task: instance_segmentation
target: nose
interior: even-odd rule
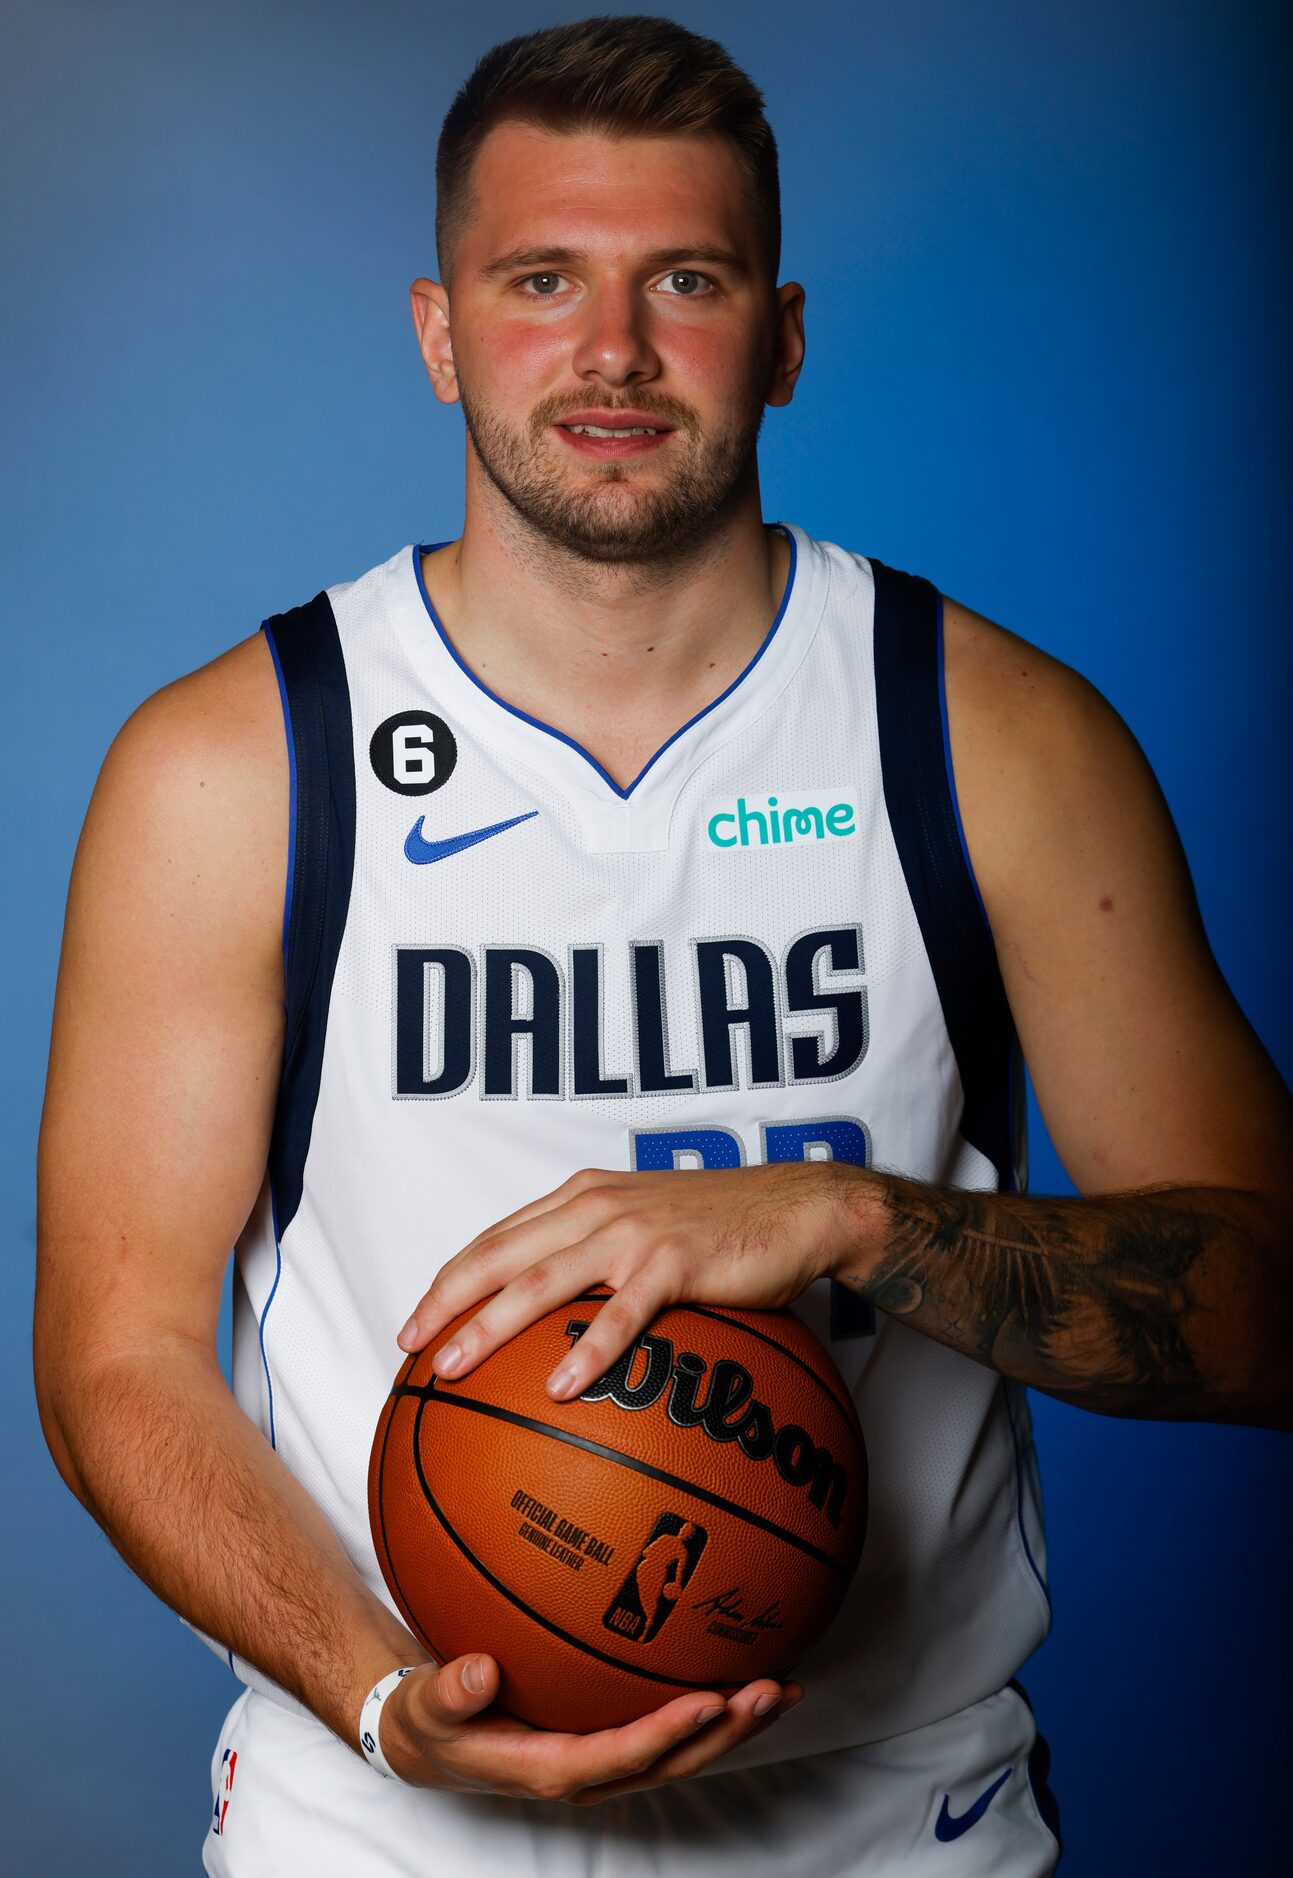
[[[617,386],[641,384],[657,377],[661,363],[649,339],[649,313],[637,289],[628,282],[602,282],[588,295],[584,305],[571,364],[578,377]]]

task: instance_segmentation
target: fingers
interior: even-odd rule
[[[547,1381],[548,1394],[561,1401],[573,1400],[611,1367],[620,1356],[635,1344],[670,1299],[661,1289],[658,1280],[642,1272],[629,1280],[609,1298],[595,1307],[589,1326]]]
[[[574,1800],[588,1788],[625,1783],[625,1787],[649,1784],[647,1777],[656,1764],[725,1712],[726,1702],[718,1692],[680,1698],[620,1728],[604,1730],[587,1735],[537,1734],[517,1745],[519,1761],[534,1761],[539,1786],[537,1796],[551,1799]]]
[[[460,1729],[496,1698],[500,1672],[493,1658],[472,1653],[442,1665],[420,1668],[401,1680],[384,1707],[380,1719],[382,1747],[390,1764],[402,1778],[419,1780],[436,1771],[440,1752]]]
[[[439,1776],[436,1783],[546,1800],[568,1800],[587,1787],[625,1779],[639,1784],[648,1769],[704,1725],[700,1718],[721,1714],[724,1704],[720,1694],[683,1697],[627,1726],[585,1735],[537,1730],[498,1710],[473,1719],[450,1683],[445,1696],[435,1698],[436,1725],[428,1729],[428,1754]],[[450,1713],[450,1703],[456,1710],[456,1727]]]
[[[571,1243],[570,1232],[588,1221],[587,1205],[580,1220],[570,1220],[568,1211],[581,1202],[571,1202],[515,1234],[517,1248],[503,1265],[495,1258],[488,1280],[493,1294],[476,1314],[456,1329],[451,1340],[433,1354],[433,1369],[438,1376],[460,1380],[485,1358],[543,1316],[593,1286],[609,1282],[612,1259],[622,1235],[622,1225],[615,1221]],[[550,1391],[557,1400],[571,1400],[632,1347],[662,1309],[680,1295],[677,1263],[664,1247],[617,1287],[612,1298],[597,1306],[588,1331],[550,1379]],[[455,1281],[441,1274],[398,1339],[407,1350],[432,1345],[442,1326],[470,1307],[479,1291],[461,1302],[454,1295]],[[456,1287],[470,1287],[464,1268]],[[543,1253],[549,1239],[557,1249]]]
[[[551,1257],[542,1257],[522,1269],[466,1323],[459,1326],[451,1342],[436,1351],[432,1364],[437,1375],[457,1378],[466,1375],[476,1364],[544,1315],[600,1281],[605,1259],[594,1241],[580,1241]]]
[[[493,1658],[482,1654],[468,1654],[452,1660],[431,1673],[406,1678],[399,1688],[399,1695],[408,1697],[399,1710],[415,1734],[439,1741],[472,1719],[496,1699],[500,1677],[498,1666]]]
[[[742,1743],[767,1730],[803,1698],[803,1686],[790,1681],[783,1687],[773,1681],[763,1680],[749,1686],[730,1699],[724,1712],[668,1750],[646,1769],[584,1789],[570,1796],[575,1805],[597,1804],[618,1795],[691,1777]]]
[[[455,1333],[453,1340],[433,1356],[435,1374],[457,1380],[522,1330],[601,1280],[605,1262],[596,1236],[557,1260],[544,1261],[528,1268]],[[590,1326],[547,1380],[548,1391],[556,1400],[571,1400],[607,1371],[639,1339],[673,1295],[647,1271],[630,1278],[613,1296],[590,1305]]]
[[[513,1216],[514,1223],[504,1222],[480,1236],[442,1267],[396,1340],[408,1352],[425,1348],[449,1322],[483,1298],[501,1292],[510,1282],[532,1270],[536,1263],[576,1249],[600,1223],[605,1210],[590,1187],[541,1210],[523,1209],[529,1217]],[[489,1352],[482,1342],[460,1374]]]
[[[598,1187],[616,1186],[637,1178],[621,1170],[597,1169],[583,1169],[566,1180],[561,1186],[518,1209],[492,1225],[471,1244],[478,1244],[481,1240],[525,1223],[557,1208],[578,1195]],[[455,1263],[472,1249],[469,1245],[449,1263]]]
[[[625,1726],[584,1735],[538,1730],[495,1708],[483,1714],[497,1696],[501,1674],[494,1658],[474,1653],[405,1678],[383,1712],[383,1748],[393,1768],[413,1783],[496,1792],[513,1796],[585,1804],[691,1775],[770,1725],[803,1696],[801,1685],[760,1679],[726,1701],[718,1693],[689,1693]]]
[[[476,1654],[455,1659],[440,1670],[434,1684],[436,1701],[448,1722],[459,1722],[472,1717],[494,1700],[498,1690],[499,1674],[497,1665],[492,1657]]]

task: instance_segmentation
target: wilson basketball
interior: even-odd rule
[[[588,1327],[608,1291],[599,1287],[549,1313],[457,1381],[434,1377],[430,1357],[480,1306],[476,1305],[402,1366],[378,1422],[370,1460],[369,1508],[376,1553],[392,1597],[412,1630],[439,1661],[482,1650],[500,1663],[500,1705],[539,1728],[584,1732],[623,1724],[689,1690],[732,1691],[759,1676],[783,1679],[834,1618],[860,1558],[866,1523],[867,1471],[862,1432],[848,1391],[825,1349],[795,1314],[678,1305],[662,1313],[633,1349],[577,1399],[559,1404],[546,1394],[545,1379]]]

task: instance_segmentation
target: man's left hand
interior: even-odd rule
[[[397,1340],[408,1353],[427,1347],[447,1324],[484,1297],[490,1300],[433,1359],[435,1374],[458,1380],[524,1328],[594,1285],[607,1285],[614,1292],[546,1386],[554,1399],[574,1399],[632,1347],[666,1306],[691,1301],[758,1309],[783,1307],[831,1270],[852,1233],[851,1212],[866,1174],[846,1163],[799,1162],[716,1170],[633,1173],[589,1169],[485,1231],[444,1265]]]

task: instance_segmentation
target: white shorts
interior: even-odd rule
[[[222,1729],[212,1760],[213,1816],[206,1834],[203,1865],[212,1878],[440,1878],[709,1878],[970,1878],[1044,1878],[1055,1871],[1060,1848],[1034,1793],[1036,1727],[1026,1699],[1012,1685],[960,1713],[888,1741],[679,1782],[585,1807],[413,1788],[382,1778],[324,1728],[249,1690],[235,1702]]]

